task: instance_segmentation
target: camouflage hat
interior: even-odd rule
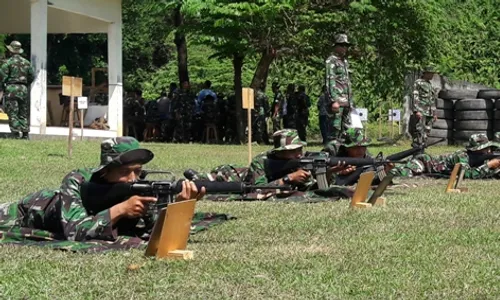
[[[351,45],[351,44],[348,40],[348,38],[346,34],[336,34],[334,40],[336,45],[337,44],[342,44]]]
[[[123,137],[119,137],[105,140],[101,143],[101,159],[100,166],[93,170],[94,173],[98,172],[111,165],[119,166],[134,163],[146,164],[153,159],[154,155],[150,150],[140,148],[139,143],[135,138],[127,136]]]
[[[283,130],[276,131],[273,135],[273,141],[274,147],[273,152],[298,149],[306,145],[306,143],[300,140],[297,130],[293,129],[281,129]]]
[[[467,150],[472,151],[477,151],[493,146],[495,146],[488,138],[485,134],[472,134],[469,139],[469,143],[466,147]]]
[[[436,71],[434,67],[429,65],[429,66],[424,67],[423,69],[423,73],[436,73]]]
[[[10,45],[7,45],[8,50],[12,53],[17,54],[22,54],[24,51],[20,42],[16,41],[12,41]]]
[[[344,135],[344,141],[343,146],[347,148],[349,148],[357,146],[369,146],[371,141],[369,138],[365,138],[361,129],[357,128],[348,128]]]

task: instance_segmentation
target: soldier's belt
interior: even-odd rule
[[[6,85],[27,85],[27,83],[25,82],[7,82]]]

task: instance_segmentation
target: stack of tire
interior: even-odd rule
[[[451,126],[447,121],[448,129],[447,137],[448,139],[448,144],[463,145],[467,143],[471,135],[476,134],[485,134],[492,140],[496,123],[494,119],[500,120],[500,113],[495,112],[495,107],[499,107],[500,112],[500,103],[494,104],[494,99],[500,98],[500,90],[444,90],[439,93],[439,98],[444,101],[452,102],[452,115],[453,123]],[[451,104],[445,104],[443,107],[449,108]],[[441,121],[437,126],[445,127]],[[443,136],[442,132],[439,136]],[[439,104],[439,99],[436,104]]]
[[[429,134],[427,142],[429,143],[433,143],[444,138],[446,139],[436,145],[447,145],[452,144],[453,136],[453,100],[449,100],[438,98],[436,101],[436,109],[435,114],[437,115],[437,119],[434,123],[430,133]]]

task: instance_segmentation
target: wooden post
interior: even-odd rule
[[[383,116],[382,113],[382,105],[380,105],[379,108],[379,139],[383,138],[382,137],[382,133],[381,124]]]
[[[83,140],[84,128],[84,124],[83,120],[84,114],[83,109],[80,109],[80,118],[81,132],[81,136],[80,140],[82,141]]]
[[[351,201],[350,208],[364,208],[371,207],[372,204],[364,202],[368,195],[371,184],[375,175],[375,171],[370,171],[362,174],[359,179],[357,183],[356,189],[352,198],[351,197]]]
[[[68,155],[70,159],[72,156],[72,140],[73,134],[72,129],[73,131],[73,126],[74,100],[74,93],[73,95],[74,87],[74,77],[71,77],[70,97],[70,105],[69,118],[69,122],[68,127],[69,125],[68,144]]]
[[[242,105],[243,109],[247,109],[248,139],[248,164],[250,164],[252,160],[252,128],[251,115],[251,111],[254,107],[254,90],[251,88],[243,88],[242,95]]]
[[[82,78],[71,77],[67,76],[63,76],[63,81],[62,94],[65,96],[70,96],[70,103],[69,118],[68,116],[69,121],[68,148],[68,154],[70,159],[72,156],[72,149],[73,129],[73,125],[74,119],[73,121],[74,109],[74,100],[76,96],[82,96]]]

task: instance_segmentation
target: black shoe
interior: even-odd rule
[[[186,179],[191,180],[195,180],[199,179],[198,176],[199,173],[196,171],[192,169],[186,169],[183,174]]]
[[[11,134],[11,138],[14,139],[20,139],[21,137],[20,132],[12,132]]]
[[[27,140],[31,139],[29,137],[29,133],[27,132],[23,132],[22,135],[21,139]]]

